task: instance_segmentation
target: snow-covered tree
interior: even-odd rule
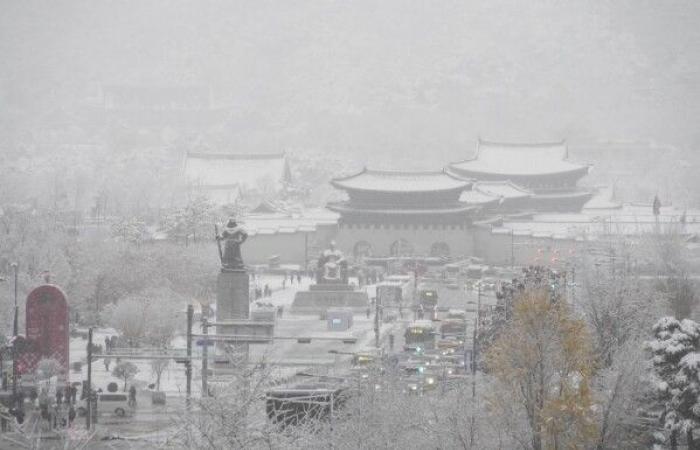
[[[672,317],[664,317],[653,326],[654,340],[647,343],[652,355],[653,368],[656,381],[657,398],[662,409],[661,417],[664,427],[671,432],[671,446],[675,448],[679,434],[684,433],[690,448],[697,449],[700,443],[693,439],[693,431],[700,426],[700,324],[687,319],[680,321]]]

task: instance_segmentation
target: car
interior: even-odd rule
[[[112,413],[118,417],[125,417],[128,412],[132,412],[132,409],[129,404],[128,397],[126,394],[116,393],[98,393],[97,402],[97,413]],[[87,413],[87,399],[83,399],[81,406],[78,407],[77,412],[80,417],[84,417]]]

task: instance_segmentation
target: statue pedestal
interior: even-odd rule
[[[225,271],[220,273],[217,278],[217,292],[216,315],[218,321],[238,319],[248,319],[250,310],[249,291],[249,278],[248,273],[243,269],[238,271]]]
[[[229,270],[220,272],[217,278],[216,321],[218,322],[234,320],[249,319],[250,310],[249,291],[249,278],[248,273],[244,270]],[[221,359],[226,353],[224,349],[226,345],[234,345],[237,353],[248,355],[248,344],[236,344],[216,341],[216,360]],[[216,326],[216,334],[234,334],[234,326]],[[231,367],[230,363],[219,363],[215,362],[214,368],[222,368]]]
[[[345,284],[317,284],[310,286],[308,291],[298,291],[295,296],[291,309],[292,312],[298,314],[313,314],[324,315],[328,309],[336,309],[340,308],[349,309],[356,313],[364,313],[369,303],[368,294],[364,291],[354,290],[353,286]]]

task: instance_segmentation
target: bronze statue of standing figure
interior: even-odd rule
[[[219,246],[220,257],[222,265],[222,272],[244,270],[245,268],[241,253],[241,245],[247,240],[248,235],[244,228],[240,226],[236,223],[235,219],[230,218],[225,227],[220,234],[216,231],[216,239]],[[225,241],[224,249],[222,253],[219,241]]]

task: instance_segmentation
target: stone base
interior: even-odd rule
[[[330,290],[320,290],[316,289],[308,291],[300,291],[296,293],[291,309],[292,313],[303,314],[325,315],[325,312],[329,309],[347,308],[351,310],[355,313],[364,313],[368,306],[369,300],[366,292],[363,291],[341,290],[334,291]]]
[[[245,320],[249,319],[250,312],[249,289],[249,278],[246,270],[222,270],[217,279],[216,321]],[[220,364],[216,362],[217,358],[225,358],[224,343],[218,341],[215,345],[215,357],[212,365],[214,369],[221,368],[230,367],[230,363],[224,363]],[[233,334],[233,328],[229,326],[216,326],[216,334]],[[248,351],[248,344],[240,344],[235,347],[240,347],[240,351],[247,355]]]
[[[222,271],[217,278],[217,291],[216,314],[217,320],[248,319],[250,310],[249,291],[249,278],[246,271]]]

